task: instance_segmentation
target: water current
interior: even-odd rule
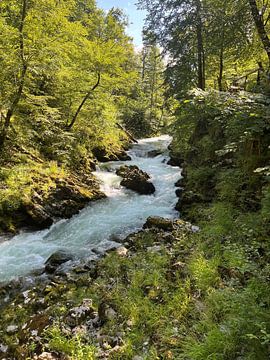
[[[63,250],[74,255],[79,259],[86,258],[97,258],[97,252],[101,253],[115,246],[116,242],[141,228],[148,216],[160,216],[168,218],[175,218],[178,214],[174,209],[177,199],[175,193],[175,183],[180,177],[180,169],[167,164],[168,158],[168,147],[171,141],[171,137],[165,136],[140,140],[128,153],[133,160],[124,162],[113,162],[101,164],[95,174],[101,183],[101,189],[108,197],[90,204],[77,215],[70,219],[56,222],[50,229],[34,232],[23,232],[9,240],[0,242],[0,282],[9,280],[21,276],[25,276],[35,270],[43,268],[47,258],[58,250]],[[123,164],[130,165],[136,165],[151,176],[151,180],[157,189],[153,195],[140,195],[119,185],[122,179],[115,174],[115,170]]]

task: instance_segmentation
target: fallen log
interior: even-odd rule
[[[116,122],[117,127],[121,129],[122,131],[126,133],[126,134],[132,142],[137,143],[139,142],[132,136],[132,135],[129,131],[124,128],[121,124],[117,123]]]

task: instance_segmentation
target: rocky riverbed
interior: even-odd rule
[[[134,289],[133,276],[138,272],[137,276],[141,277],[141,285],[137,284],[139,290],[150,303],[166,307],[165,289],[163,281],[156,283],[153,279],[149,282],[147,268],[154,277],[155,270],[159,271],[162,264],[162,271],[171,287],[177,278],[185,279],[188,273],[188,269],[184,259],[192,253],[192,247],[186,244],[187,238],[197,230],[189,223],[182,221],[153,217],[148,219],[142,231],[130,235],[115,249],[96,262],[86,261],[80,263],[67,273],[61,272],[61,267],[48,275],[36,279],[31,286],[24,284],[25,288],[11,293],[9,287],[1,287],[1,306],[2,320],[0,326],[0,359],[72,359],[84,359],[75,356],[79,343],[85,355],[85,359],[113,359],[126,351],[128,338],[138,325],[136,317],[132,312],[132,306],[140,306],[136,302],[132,305],[125,298],[125,292]],[[135,350],[139,360],[148,353],[152,341],[158,346],[158,339],[147,341],[141,351]],[[130,310],[121,308],[120,303],[124,302]]]

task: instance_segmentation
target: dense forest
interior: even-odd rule
[[[143,47],[138,51],[127,33],[128,19],[121,9],[101,10],[93,0],[1,0],[0,8],[0,235],[11,237],[23,229],[39,230],[48,228],[57,220],[71,217],[90,203],[105,197],[93,172],[98,163],[129,159],[127,152],[138,139],[168,134],[172,136],[169,165],[182,168],[182,177],[175,185],[180,219],[148,219],[142,231],[132,234],[123,242],[125,247],[109,253],[93,265],[77,267],[72,274],[52,275],[25,288],[22,280],[0,285],[0,359],[71,359],[78,360],[106,359],[267,360],[270,355],[270,182],[270,3],[266,0],[139,0],[137,6],[147,12],[143,34]]]

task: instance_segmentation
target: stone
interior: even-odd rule
[[[92,306],[92,300],[90,299],[84,299],[81,305],[77,307],[70,309],[69,314],[67,318],[67,321],[68,325],[72,327],[77,326],[81,324],[85,321],[87,320],[94,319],[97,315],[97,314],[95,310]]]
[[[181,187],[179,188],[184,187],[185,183],[185,180],[183,177],[179,179],[175,184],[176,187]]]
[[[0,344],[0,353],[7,353],[8,349],[8,346],[4,345],[5,344]]]
[[[22,330],[19,334],[19,338],[21,343],[24,343],[29,337],[29,335],[36,337],[41,335],[44,330],[51,324],[51,321],[49,316],[41,313],[42,314],[37,314],[32,317],[27,323],[23,325]]]
[[[117,256],[118,255],[121,257],[126,257],[128,253],[128,249],[125,247],[122,246],[116,249]]]
[[[125,151],[121,151],[123,152],[117,154],[117,156],[118,160],[123,161],[131,161],[132,159]]]
[[[170,156],[170,160],[166,163],[169,165],[173,166],[182,167],[184,161],[179,155],[173,154],[171,151]]]
[[[183,189],[181,188],[177,189],[175,192],[177,197],[180,198],[181,198],[181,197],[183,193]]]
[[[148,247],[147,250],[148,252],[153,253],[158,253],[162,251],[162,246],[158,245],[154,245],[156,246]]]
[[[175,206],[175,210],[177,210],[179,212],[183,211],[182,210],[182,204],[181,199],[179,199],[176,204]]]
[[[7,211],[7,218],[10,218],[15,229],[18,229],[22,227],[28,227],[38,230],[50,227],[56,219],[69,218],[76,214],[86,206],[91,201],[96,201],[107,196],[99,190],[99,184],[89,170],[75,175],[70,174],[63,178],[50,178],[38,179],[32,194],[31,196],[25,196],[19,208],[15,211],[11,212]],[[49,186],[43,190],[44,184]]]
[[[162,154],[164,152],[161,150],[151,150],[153,151],[149,151],[147,154],[147,155],[149,158],[153,158],[158,156]]]
[[[150,195],[154,193],[155,192],[155,188],[153,184],[147,180],[151,179],[150,178],[148,174],[141,170],[136,166],[121,166],[116,172],[117,175],[123,177],[123,179],[120,184],[125,187],[138,193],[142,195]]]
[[[108,308],[106,311],[106,315],[108,320],[112,320],[116,318],[117,316],[117,314],[115,310],[111,308]]]
[[[53,219],[44,209],[40,204],[34,202],[31,202],[24,204],[24,210],[26,213],[28,217],[28,224],[32,226],[36,226],[39,228],[45,228],[50,227],[53,223]]]
[[[55,360],[58,358],[56,357],[51,353],[47,352],[44,352],[38,356],[36,356],[38,355],[34,356],[34,360]]]
[[[9,325],[6,329],[6,333],[10,335],[14,334],[18,332],[18,326],[14,325]]]
[[[74,259],[73,255],[72,255],[60,250],[53,254],[46,260],[45,265],[45,271],[48,273],[54,273],[59,266],[65,263]]]
[[[121,161],[127,161],[131,160],[131,157],[127,154],[125,150],[120,150],[115,153],[108,153],[105,148],[101,147],[95,147],[92,151],[94,155],[99,162]]]
[[[117,317],[117,313],[116,312],[106,301],[102,301],[99,305],[98,310],[98,314],[100,323],[103,324],[110,320],[112,320],[116,318]]]
[[[151,228],[155,228],[167,231],[172,231],[174,228],[174,224],[172,220],[163,218],[161,217],[149,217],[143,227],[144,229]]]

